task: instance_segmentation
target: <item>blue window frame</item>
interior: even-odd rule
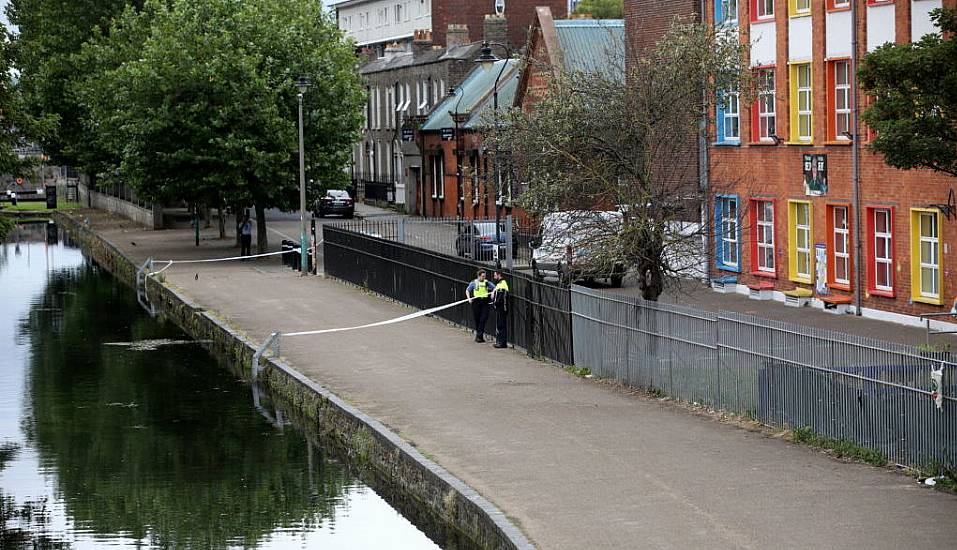
[[[717,268],[721,270],[740,272],[741,260],[740,202],[737,195],[717,195],[715,201],[715,255]]]
[[[741,116],[740,93],[736,86],[730,89],[722,91],[718,95],[716,109],[716,143],[723,144],[738,145],[741,141]]]
[[[714,0],[714,18],[715,26],[738,27],[738,0]]]

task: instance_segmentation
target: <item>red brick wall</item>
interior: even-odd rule
[[[633,49],[628,58],[636,55],[640,57],[643,51],[653,47],[658,39],[669,27],[675,16],[689,16],[700,12],[701,0],[624,0],[624,13],[626,32],[629,45]]]
[[[814,290],[814,286],[791,282],[788,277],[788,200],[807,200],[812,204],[813,214],[812,244],[828,244],[827,206],[837,204],[853,205],[851,148],[846,144],[826,142],[827,98],[826,83],[824,5],[815,1],[813,11],[814,146],[785,144],[774,146],[750,144],[750,108],[742,104],[741,115],[742,146],[716,146],[710,148],[711,180],[716,193],[734,193],[739,195],[741,216],[741,250],[739,283],[772,282],[777,290],[805,287]],[[957,219],[948,220],[942,215],[942,233],[940,237],[940,264],[943,271],[942,306],[911,302],[911,243],[910,208],[925,208],[934,203],[946,203],[949,189],[957,189],[957,179],[925,170],[902,171],[887,166],[880,155],[868,151],[864,145],[860,159],[862,266],[861,264],[863,307],[911,315],[949,310],[957,292]],[[869,295],[866,267],[869,246],[866,215],[868,206],[890,206],[894,208],[894,257],[895,297]],[[751,198],[775,199],[775,240],[777,275],[774,279],[752,275],[751,238],[755,222],[751,218],[749,203]],[[787,70],[787,1],[776,2],[777,18],[777,134],[783,138],[789,135],[789,86]],[[827,154],[828,192],[824,197],[806,197],[802,177],[802,157],[804,153]],[[897,42],[907,42],[910,37],[910,2],[899,1],[897,12]],[[860,0],[859,41],[862,55],[866,42],[865,0]],[[747,3],[741,1],[742,11],[740,18],[742,35],[747,33]],[[849,211],[852,252],[855,246],[853,225],[856,215],[852,205]],[[851,292],[830,288],[831,294],[851,296]],[[828,249],[828,264],[833,262],[832,251]],[[945,0],[945,6],[957,4],[956,0]],[[714,267],[713,274],[729,274]]]
[[[432,0],[432,11],[433,40],[435,44],[445,45],[446,33],[449,24],[465,24],[469,26],[470,41],[474,42],[483,40],[485,14],[495,13],[493,0]],[[536,15],[535,8],[539,6],[549,6],[555,19],[567,18],[567,0],[507,0],[505,13],[508,23],[508,39],[511,46],[516,49],[524,47],[529,29],[535,21]]]

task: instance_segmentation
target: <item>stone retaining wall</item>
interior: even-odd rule
[[[83,205],[115,213],[142,225],[146,228],[156,230],[163,228],[163,210],[161,206],[153,205],[150,209],[141,207],[137,205],[113,196],[101,193],[90,189],[81,183],[78,187],[78,201]]]
[[[286,364],[281,358],[262,358],[259,379],[272,393],[292,406],[297,414],[315,426],[324,441],[331,442],[350,457],[356,466],[408,500],[412,501],[473,543],[483,548],[506,549],[530,549],[534,547],[503,513],[472,489],[420,453],[379,422],[368,416]],[[221,360],[248,379],[257,344],[214,314],[196,305],[168,286],[150,278],[147,289],[150,300],[163,315],[171,319],[194,339],[211,341],[210,350]],[[68,214],[55,212],[54,217],[89,256],[123,282],[131,286],[135,284],[137,266],[114,246]]]

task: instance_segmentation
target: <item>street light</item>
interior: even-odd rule
[[[306,217],[306,191],[305,184],[304,151],[303,108],[303,101],[304,95],[312,83],[309,78],[305,76],[301,76],[295,84],[298,90],[298,119],[299,141],[299,168],[301,233],[300,238],[300,249],[301,265],[300,276],[305,276],[307,272],[308,255]]]
[[[484,41],[480,55],[475,61],[486,71],[491,70],[500,59],[493,53],[492,46],[498,46],[504,49],[506,53],[506,58],[493,84],[493,111],[496,129],[498,128],[498,88],[499,82],[505,70],[509,66],[508,62],[512,57],[513,52],[506,44]],[[498,150],[496,146],[493,161],[493,175],[496,192],[495,218],[496,250],[496,267],[501,268],[501,259],[498,253],[501,249],[500,226],[502,195]],[[505,246],[511,247],[511,242]]]

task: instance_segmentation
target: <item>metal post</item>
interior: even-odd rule
[[[856,75],[858,67],[858,0],[852,0],[851,5],[851,59],[850,82],[852,93],[853,114],[851,123],[852,141],[852,187],[854,215],[854,238],[855,242],[854,253],[854,293],[855,313],[858,317],[862,315],[862,251],[863,245],[861,237],[861,205],[859,135],[858,80]]]
[[[194,215],[195,237],[195,246],[198,247],[200,242],[200,225],[199,216],[198,205],[194,205]]]
[[[405,243],[406,241],[405,218],[399,218],[398,223],[398,236],[397,240],[401,243]]]
[[[512,246],[513,238],[513,216],[510,214],[506,216],[506,266],[508,270],[512,270],[514,266],[513,250]]]
[[[304,277],[307,273],[308,251],[307,245],[306,212],[306,198],[305,181],[304,158],[303,104],[303,97],[304,93],[301,90],[298,96],[298,114],[299,136],[299,168],[301,233],[300,240],[300,275]]]

